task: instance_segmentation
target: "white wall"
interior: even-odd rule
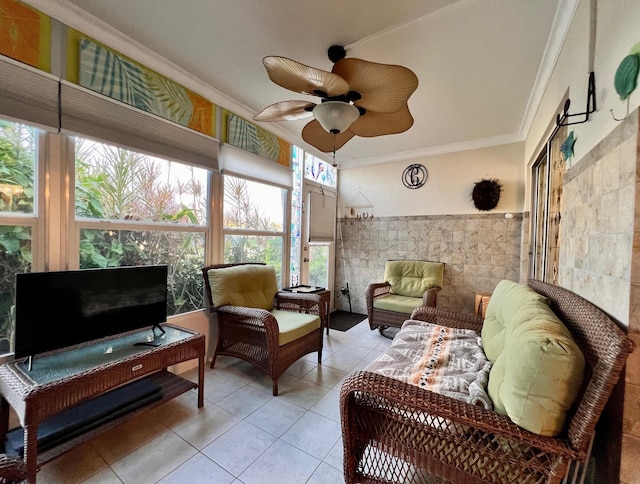
[[[586,111],[588,76],[591,70],[590,39],[590,28],[592,1],[595,8],[595,46],[593,58],[593,69],[595,73],[597,111],[591,114],[589,122],[568,127],[570,133],[572,129],[577,140],[574,146],[575,157],[569,160],[568,167],[577,163],[619,124],[611,117],[611,108],[617,118],[625,118],[627,111],[627,102],[620,100],[613,83],[616,71],[621,61],[640,40],[640,2],[636,0],[581,0],[577,8],[561,52],[525,142],[524,157],[529,165],[534,161],[553,121],[564,105],[564,96],[566,92],[571,100],[570,114]],[[629,113],[640,105],[640,87],[630,95]],[[528,196],[524,204],[528,206]]]
[[[511,212],[521,212],[523,208],[524,184],[522,165],[524,143],[516,143],[500,146],[432,156],[417,159],[353,168],[341,169],[339,176],[339,218],[349,214],[344,208],[354,205],[363,205],[370,201],[373,208],[364,208],[375,217],[482,213],[473,206],[471,194],[476,182],[489,178],[496,178],[504,185],[499,204],[492,212],[506,213]],[[407,189],[402,182],[402,174],[405,168],[412,163],[421,163],[428,169],[428,180],[424,186],[418,189]]]
[[[403,216],[478,213],[471,201],[470,196],[474,183],[483,178],[497,178],[505,185],[500,202],[494,212],[520,212],[530,210],[529,179],[530,167],[554,125],[556,116],[562,109],[566,95],[571,99],[570,113],[582,112],[586,109],[588,76],[591,69],[590,30],[592,3],[595,11],[595,45],[593,59],[593,68],[595,72],[597,111],[591,114],[589,122],[570,127],[577,139],[574,148],[575,156],[568,162],[569,167],[577,163],[619,124],[611,117],[610,109],[620,119],[627,113],[627,102],[620,101],[613,84],[615,73],[620,62],[640,40],[640,0],[580,0],[558,59],[524,143],[519,143],[369,166],[341,169],[339,177],[339,217],[345,217],[344,206],[367,204],[368,199],[373,207],[366,210],[376,216]],[[402,170],[411,163],[421,163],[429,170],[429,180],[425,186],[416,190],[405,189],[401,180]],[[640,87],[630,95],[629,112],[640,106]]]

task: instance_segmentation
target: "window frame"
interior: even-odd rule
[[[224,257],[225,241],[227,236],[270,237],[279,237],[282,241],[281,272],[278,284],[279,288],[288,287],[289,278],[290,240],[291,209],[292,190],[285,187],[279,184],[259,181],[254,178],[250,177],[241,176],[237,174],[220,175],[222,185],[220,222],[221,232],[220,243],[221,261],[227,262]],[[255,183],[281,190],[284,192],[282,229],[279,231],[239,228],[229,228],[224,225],[224,217],[225,189],[226,188],[225,177],[233,177],[251,183]]]
[[[210,257],[207,250],[210,245],[206,242],[210,239],[211,227],[211,202],[213,195],[212,171],[201,166],[196,167],[207,171],[206,202],[207,211],[203,225],[165,222],[119,220],[107,219],[101,220],[76,216],[75,201],[75,137],[67,136],[69,148],[66,152],[66,179],[69,180],[67,190],[69,194],[69,199],[67,214],[69,227],[68,234],[68,268],[77,270],[80,266],[80,235],[82,230],[144,231],[162,233],[170,232],[177,233],[191,233],[202,234],[204,238],[204,259],[201,263],[203,267],[208,264]],[[203,306],[183,313],[168,315],[168,318],[179,318],[190,313],[204,309],[205,305],[203,299]],[[179,160],[170,160],[157,155],[151,155],[147,153],[143,154],[159,158],[163,160],[188,166],[188,164]],[[87,138],[93,141],[118,147],[115,143]],[[127,147],[120,146],[120,148],[139,153],[140,152]]]
[[[46,231],[44,215],[46,211],[46,185],[45,180],[47,153],[49,152],[50,134],[42,128],[31,123],[2,117],[3,121],[27,126],[35,131],[35,152],[33,176],[34,201],[32,213],[10,212],[0,212],[0,226],[7,227],[29,227],[31,236],[31,271],[33,272],[45,270],[45,249],[48,244],[42,242],[45,238]],[[10,352],[0,354],[0,363],[10,359],[14,353]]]

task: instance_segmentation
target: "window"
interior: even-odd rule
[[[160,264],[167,264],[169,268],[168,316],[203,308],[203,288],[200,271],[205,262],[205,246],[207,230],[209,172],[204,169],[81,138],[75,138],[75,208],[80,268],[95,268]]]
[[[301,284],[300,279],[302,244],[301,245],[302,225],[302,199],[303,169],[304,151],[295,145],[292,151],[293,191],[292,192],[291,215],[291,231],[290,254],[289,260],[290,264],[289,286],[296,286]]]
[[[530,243],[531,247],[530,277],[554,284],[558,284],[559,269],[560,233],[563,175],[566,169],[564,157],[561,152],[562,140],[566,139],[566,126],[555,128],[532,167],[532,227]]]
[[[330,244],[317,244],[309,243],[309,285],[319,287],[330,288],[329,281],[329,266]]]
[[[326,162],[308,153],[305,153],[305,170],[304,175],[306,180],[311,180],[318,183],[335,189],[337,186],[337,168]]]
[[[237,177],[226,175],[224,179],[224,214],[223,218],[224,234],[224,263],[253,262],[262,262],[275,267],[279,284],[282,284],[285,230],[285,208],[287,204],[287,189],[268,185]]]
[[[33,235],[36,230],[38,193],[36,180],[39,140],[39,131],[26,125],[0,120],[0,354],[7,354],[13,350],[13,310],[15,299],[15,274],[31,271],[33,259],[32,246]]]
[[[332,288],[334,278],[333,258],[336,220],[337,182],[337,168],[305,152],[304,157],[304,180],[302,198],[304,202],[304,209],[300,214],[304,224],[303,229],[302,256],[300,275],[301,283],[317,287]]]

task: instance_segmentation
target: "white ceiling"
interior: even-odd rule
[[[332,65],[326,55],[327,48],[335,44],[344,45],[348,56],[376,62],[403,65],[414,71],[419,79],[418,90],[409,98],[409,108],[415,120],[413,127],[404,133],[373,138],[354,138],[336,153],[336,160],[343,167],[413,158],[426,155],[520,141],[524,138],[540,87],[546,82],[544,65],[554,61],[553,39],[560,27],[556,18],[562,12],[563,0],[187,0],[25,0],[47,13],[99,40],[112,27],[125,35],[121,40],[139,50],[141,45],[169,61],[170,65],[159,70],[166,75],[175,67],[198,86],[206,86],[211,92],[200,92],[217,103],[249,119],[269,104],[290,99],[318,100],[283,89],[269,80],[261,61],[267,55],[285,56],[314,67],[331,71]],[[299,134],[308,120],[261,124],[266,128],[307,149]],[[84,12],[101,19],[97,23]]]

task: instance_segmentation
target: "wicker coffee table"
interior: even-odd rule
[[[160,404],[194,388],[198,388],[198,408],[203,406],[204,361],[205,357],[205,338],[203,334],[173,325],[163,324],[164,333],[158,330],[138,330],[40,355],[33,359],[30,370],[28,360],[24,358],[0,365],[0,437],[3,446],[8,429],[9,405],[15,410],[24,429],[24,458],[27,468],[28,481],[35,484],[37,471],[40,466],[98,434],[121,423],[135,414]],[[161,388],[161,398],[43,452],[38,453],[37,446],[38,425],[48,417],[144,376]],[[169,366],[198,357],[199,376],[197,385],[166,370]]]

